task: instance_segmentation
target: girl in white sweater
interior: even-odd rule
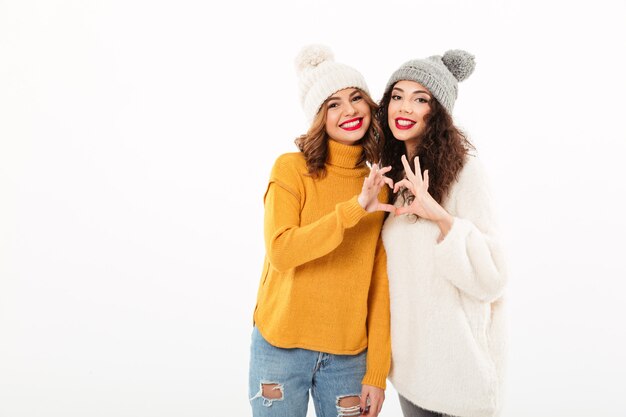
[[[480,161],[471,153],[473,148],[462,132],[454,126],[451,115],[457,92],[457,83],[468,77],[474,70],[474,57],[465,51],[453,50],[443,55],[409,61],[393,73],[386,87],[377,116],[385,132],[386,142],[383,149],[382,164],[393,168],[390,175],[395,185],[391,200],[398,210],[386,219],[382,233],[388,259],[391,305],[392,367],[389,378],[398,392],[405,417],[450,415],[461,417],[484,417],[497,415],[501,407],[502,368],[505,342],[502,297],[506,281],[503,257],[497,238],[487,182]]]

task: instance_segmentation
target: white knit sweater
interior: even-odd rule
[[[439,229],[433,222],[411,216],[389,216],[384,224],[383,239],[387,254],[391,305],[392,368],[389,378],[398,392],[405,398],[423,408],[459,417],[484,417],[497,415],[501,406],[502,374],[506,338],[502,296],[506,281],[504,258],[497,240],[487,181],[481,164],[476,156],[469,156],[443,206],[455,218],[451,229],[443,241],[438,244]]]

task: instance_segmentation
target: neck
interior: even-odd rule
[[[359,163],[364,148],[359,144],[353,144],[349,145],[341,143],[331,139],[328,139],[328,149],[327,164],[347,168],[354,168],[364,163]]]
[[[417,154],[418,144],[419,146],[419,140],[415,139],[416,140],[409,141],[405,141],[404,144],[407,157],[408,158],[413,158],[418,155]]]

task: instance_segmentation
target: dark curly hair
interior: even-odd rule
[[[295,143],[304,156],[306,160],[309,175],[315,178],[323,177],[326,173],[325,165],[328,154],[328,141],[329,137],[326,131],[325,127],[327,116],[327,99],[322,105],[315,117],[307,133],[302,135],[295,139]],[[359,163],[366,161],[371,164],[379,162],[383,140],[383,135],[380,123],[375,116],[378,110],[377,104],[373,101],[369,95],[359,89],[365,101],[369,106],[371,113],[371,121],[370,126],[365,135],[359,142],[363,147],[363,152],[361,157]]]
[[[467,154],[475,148],[469,141],[464,133],[454,125],[452,118],[445,108],[444,108],[433,96],[429,102],[430,112],[424,117],[426,127],[413,154],[407,156],[411,169],[415,170],[414,159],[418,155],[422,172],[427,169],[429,170],[429,193],[441,205],[447,196],[452,183],[456,180],[460,171],[464,165]],[[401,160],[401,156],[407,153],[404,143],[395,138],[389,126],[388,119],[388,109],[392,94],[393,85],[385,93],[380,102],[376,117],[382,126],[384,136],[388,139],[382,145],[381,166],[391,166],[392,170],[387,176],[396,182],[404,178],[404,170]],[[400,193],[406,201],[412,202],[413,196],[405,189],[397,193],[390,193],[389,202],[394,203]]]

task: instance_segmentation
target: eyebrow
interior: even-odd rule
[[[411,93],[411,94],[424,93],[430,96],[432,95],[427,91],[423,90],[416,90]],[[394,87],[393,90],[400,90],[398,91],[405,93],[403,92],[405,91],[398,87]]]
[[[361,92],[359,89],[355,89],[350,95],[349,97],[352,97],[357,94],[361,94]],[[331,96],[328,100],[329,102],[333,100],[341,100],[341,98],[336,96]]]

